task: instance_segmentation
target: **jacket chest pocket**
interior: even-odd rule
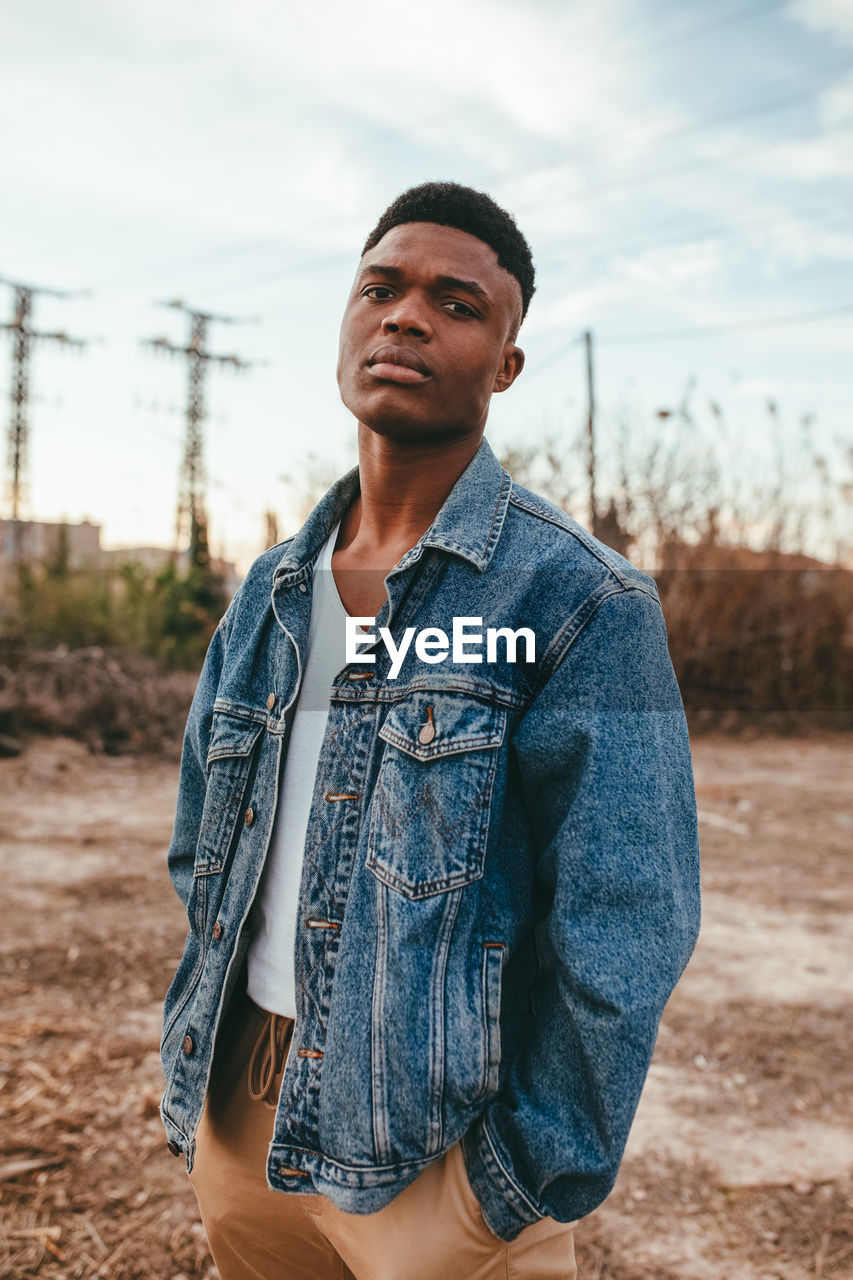
[[[226,863],[239,821],[244,821],[244,801],[254,758],[254,749],[263,731],[263,726],[222,712],[214,712],[206,762],[208,781],[195,858],[195,875],[208,875],[220,872]]]
[[[417,692],[404,702],[392,707],[378,735],[386,745],[373,799],[369,831],[367,866],[379,880],[415,901],[460,887],[482,876],[489,821],[489,808],[506,719],[506,710],[473,700],[465,694]]]

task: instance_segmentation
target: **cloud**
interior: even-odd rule
[[[320,100],[403,134],[413,133],[420,143],[446,142],[448,125],[460,130],[464,142],[466,119],[458,108],[481,104],[522,131],[561,140],[582,115],[592,84],[606,85],[611,78],[606,53],[615,22],[631,10],[627,0],[607,0],[585,12],[516,5],[505,0],[433,0],[429,7],[404,5],[389,9],[384,0],[367,0],[355,8],[348,0],[328,0],[321,6],[282,6],[278,0],[255,0],[247,9],[225,0],[211,0],[205,7],[204,41],[238,62],[287,77],[310,92],[302,102],[313,110]],[[195,8],[156,0],[146,8],[147,22],[200,37]],[[501,144],[499,126],[495,133],[495,152]],[[112,6],[102,0],[102,12]]]
[[[833,86],[822,95],[820,107],[822,121],[825,127],[830,128],[835,125],[853,123],[853,73]]]
[[[534,248],[541,283],[524,334],[532,366],[589,324],[604,334],[668,329],[812,310],[837,303],[853,247],[844,219],[853,175],[853,76],[835,73],[835,84],[793,112],[760,113],[713,126],[710,120],[802,87],[853,42],[851,0],[799,0],[733,37],[727,26],[702,39],[671,41],[715,15],[659,5],[653,23],[635,0],[569,5],[556,0],[436,0],[429,6],[360,3],[284,4],[279,0],[207,0],[203,14],[187,0],[32,0],[29,5],[0,5],[0,112],[16,124],[4,133],[4,269],[51,283],[108,284],[102,312],[87,313],[81,328],[110,335],[103,359],[122,367],[114,385],[93,377],[76,402],[82,440],[96,418],[112,431],[122,382],[150,381],[133,343],[166,322],[139,309],[139,298],[182,292],[191,303],[266,316],[264,328],[234,337],[238,350],[270,357],[269,375],[257,370],[234,396],[234,421],[250,420],[271,455],[281,446],[281,400],[299,438],[333,440],[340,414],[332,377],[320,402],[317,389],[334,363],[334,333],[358,245],[385,202],[404,186],[427,177],[450,177],[489,189],[514,212]],[[733,340],[739,353],[759,352],[755,373],[783,383],[810,347],[842,364],[850,323]],[[724,342],[610,349],[607,386],[617,386],[630,370],[658,387],[683,376],[685,359],[724,366]],[[544,406],[563,373],[559,360],[531,388]],[[225,385],[215,382],[211,403],[227,403]],[[39,322],[51,323],[46,299]]]
[[[769,140],[766,146],[757,153],[749,170],[759,180],[773,179],[790,184],[810,186],[834,179],[848,179],[853,177],[853,113],[849,127],[835,135],[819,135],[805,138]]]
[[[625,279],[640,282],[655,289],[676,292],[687,285],[693,289],[701,285],[712,285],[719,280],[727,264],[726,247],[712,239],[683,246],[671,246],[663,250],[655,249],[619,260],[616,269],[621,271]]]
[[[555,280],[550,280],[546,272],[541,293],[535,298],[523,329],[523,342],[532,338],[538,341],[541,335],[554,331],[565,334],[584,327],[592,316],[603,311],[605,307],[618,299],[623,287],[618,280],[600,280],[594,283],[567,289],[558,287]]]
[[[828,34],[853,45],[853,9],[848,0],[795,0],[786,7],[786,16],[816,32]]]
[[[6,17],[5,54],[0,50],[0,109],[19,123],[4,141],[4,158],[15,185],[46,201],[59,188],[70,209],[95,218],[130,206],[143,220],[158,217],[231,236],[281,234],[302,242],[352,244],[352,227],[362,228],[405,183],[424,176],[480,177],[485,169],[510,204],[553,209],[582,168],[615,151],[600,146],[600,138],[619,139],[618,148],[635,148],[661,124],[660,112],[638,110],[636,83],[610,55],[614,32],[631,12],[630,0],[608,0],[582,11],[493,0],[435,0],[429,8],[331,0],[319,7],[262,0],[238,7],[229,0],[208,0],[202,25],[195,6],[159,0],[116,6],[109,0],[80,0],[72,13],[53,0]],[[556,177],[514,176],[538,161],[549,167],[557,159]],[[536,198],[543,183],[552,185],[552,200],[543,206]],[[547,232],[554,220],[543,216],[536,221]],[[561,167],[574,149],[579,163]]]

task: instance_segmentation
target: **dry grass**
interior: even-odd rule
[[[849,997],[849,912],[852,901],[848,739],[749,742],[708,737],[695,745],[706,874],[704,938],[665,1016],[656,1058],[619,1180],[611,1198],[578,1229],[579,1280],[847,1280],[853,1275],[853,1146],[851,1142],[853,1035]],[[78,743],[41,739],[20,759],[0,761],[0,786],[15,802],[4,807],[0,837],[6,908],[0,950],[4,998],[0,1015],[0,1194],[0,1275],[16,1280],[180,1280],[215,1276],[182,1163],[168,1155],[157,1112],[161,1081],[157,1049],[160,1005],[183,939],[183,916],[166,878],[163,859],[174,799],[176,767],[150,758],[93,756]]]

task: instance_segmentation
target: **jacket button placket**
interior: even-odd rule
[[[305,848],[306,867],[300,916],[304,1002],[307,1015],[301,1025],[301,1042],[296,1054],[297,1077],[288,1105],[292,1124],[296,1120],[299,1140],[318,1146],[317,1123],[319,1076],[340,933],[339,928],[308,927],[306,921],[342,921],[353,865],[354,852],[357,843],[361,796],[373,722],[372,708],[367,715],[364,703],[342,704],[332,701],[323,768],[318,774]]]

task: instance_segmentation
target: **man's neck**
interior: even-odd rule
[[[343,516],[332,566],[340,597],[350,615],[375,615],[385,597],[384,577],[430,526],[456,481],[478,450],[482,436],[469,436],[449,443],[404,445],[379,436],[359,423],[359,453],[360,495]]]
[[[418,540],[430,525],[461,474],[476,453],[483,437],[468,436],[449,443],[404,445],[379,436],[359,425],[359,454],[360,496],[344,516],[338,543],[362,560],[362,567],[380,566],[392,556],[389,567]]]

